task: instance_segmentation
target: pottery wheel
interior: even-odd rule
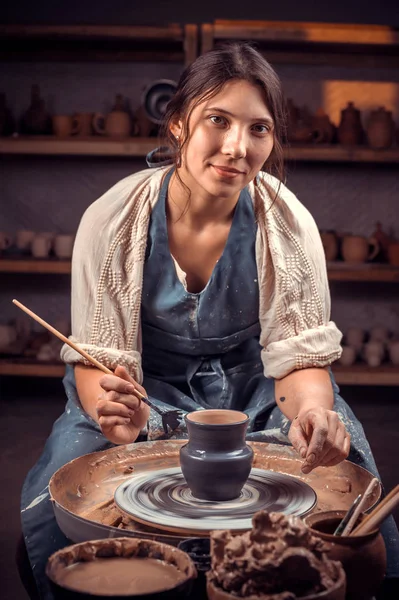
[[[136,521],[161,529],[204,533],[216,529],[245,530],[250,529],[252,516],[259,510],[275,511],[300,516],[311,510],[317,501],[316,493],[309,485],[294,477],[276,472],[253,468],[240,496],[236,499],[224,502],[213,502],[195,498],[188,487],[180,468],[170,468],[136,476],[116,488],[114,499],[118,507]]]

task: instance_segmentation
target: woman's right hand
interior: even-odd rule
[[[150,409],[145,403],[140,400],[137,391],[146,396],[147,396],[145,389],[141,386],[130,376],[125,367],[121,366],[117,366],[113,375],[105,375],[98,381],[104,392],[99,396],[96,407],[98,416],[98,422],[105,437],[115,444],[126,444],[134,442],[137,438],[140,432],[148,421]]]

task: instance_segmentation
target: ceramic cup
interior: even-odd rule
[[[52,117],[53,133],[58,137],[68,137],[72,135],[76,135],[79,131],[80,127],[79,121],[74,117],[70,115],[55,115]]]
[[[175,547],[155,541],[133,538],[115,538],[84,542],[67,547],[53,554],[47,562],[46,571],[55,600],[92,600],[106,597],[115,600],[181,600],[189,597],[197,574],[194,564],[188,555]],[[76,574],[73,580],[67,578],[72,568]],[[94,568],[98,570],[89,578],[88,571]],[[109,569],[105,563],[110,560]],[[95,564],[96,559],[103,562]],[[131,561],[130,565],[125,561]]]
[[[93,130],[92,125],[94,113],[78,113],[74,114],[75,121],[79,124],[79,128],[76,134],[81,137],[85,137],[93,135]]]
[[[378,530],[359,536],[332,536],[335,529],[346,513],[345,511],[329,511],[327,512],[313,513],[304,517],[304,521],[314,534],[332,545],[329,554],[329,559],[341,561],[347,577],[347,597],[353,600],[367,600],[372,598],[377,592],[384,578],[386,569],[386,552],[384,540]]]
[[[351,346],[342,346],[342,352],[341,356],[338,360],[339,363],[344,366],[350,366],[355,362],[357,353],[355,347]]]
[[[16,245],[19,250],[27,251],[31,249],[31,244],[35,236],[35,232],[34,231],[26,230],[18,230],[16,234]]]
[[[249,417],[244,413],[239,411],[220,409],[200,410],[188,414],[185,418],[189,439],[188,443],[180,449],[180,463],[183,474],[192,493],[197,498],[212,501],[227,501],[238,497],[250,473],[253,457],[253,450],[245,443],[245,436],[249,421]]]
[[[61,259],[70,259],[72,256],[74,242],[75,236],[67,234],[60,234],[55,237],[53,247],[54,245],[54,252],[57,257]]]
[[[31,251],[32,255],[36,258],[48,258],[51,248],[51,239],[45,235],[37,234],[33,239],[31,245]]]
[[[12,242],[12,236],[9,234],[5,232],[0,232],[0,251],[5,250],[11,246]]]
[[[385,352],[385,348],[383,343],[379,341],[371,341],[363,345],[363,356],[367,363],[371,367],[378,367],[381,363],[383,359]]]

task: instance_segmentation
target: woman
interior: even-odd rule
[[[340,333],[330,318],[330,301],[323,250],[314,219],[281,182],[284,115],[280,82],[270,65],[251,46],[234,44],[200,57],[183,73],[176,94],[168,106],[164,134],[173,152],[173,164],[134,174],[115,185],[86,211],[79,228],[74,249],[72,281],[72,339],[115,373],[109,376],[90,366],[67,345],[61,355],[69,366],[64,382],[68,399],[65,412],[56,423],[40,460],[27,477],[22,494],[22,516],[26,545],[41,597],[50,598],[42,573],[48,555],[66,542],[55,523],[48,496],[48,478],[64,463],[82,454],[142,439],[159,439],[165,436],[159,416],[139,400],[137,391],[146,394],[161,407],[191,411],[200,408],[236,408],[250,415],[249,439],[291,443],[303,459],[302,473],[309,473],[315,466],[333,466],[348,457],[376,473],[376,467],[362,428],[339,395],[328,366],[340,356]],[[182,438],[185,434],[183,422],[171,435]],[[396,530],[391,522],[390,543],[395,545]]]

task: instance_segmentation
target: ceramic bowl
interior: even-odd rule
[[[151,540],[127,538],[116,538],[83,542],[67,547],[53,554],[47,562],[46,571],[55,600],[93,600],[97,598],[111,598],[115,600],[183,600],[190,596],[197,574],[195,566],[188,554],[172,546]],[[129,572],[128,579],[137,578],[137,589],[121,594],[120,590],[116,593],[112,593],[113,577],[117,578],[120,587],[120,575],[115,574],[111,569],[107,571],[104,578],[102,573],[98,576],[101,590],[93,592],[75,589],[62,582],[67,568],[78,563],[85,565],[97,559],[130,559],[140,558],[140,563],[132,562],[132,568]],[[158,560],[156,576],[145,578],[145,590],[140,591],[139,586],[144,568],[139,564],[148,559],[154,559]],[[181,574],[179,580],[175,582],[168,577],[172,569]],[[165,587],[159,586],[163,568],[165,576]],[[149,580],[154,586],[147,586]]]
[[[328,590],[319,593],[301,597],[300,600],[345,600],[346,582],[345,571],[343,570],[338,563],[334,568],[336,569],[338,578],[334,586]],[[237,596],[229,593],[225,591],[221,588],[216,586],[208,578],[207,589],[208,600],[237,600]],[[260,595],[256,596],[256,600],[261,600],[272,597],[270,595],[264,596]],[[253,595],[251,598],[255,598]]]

